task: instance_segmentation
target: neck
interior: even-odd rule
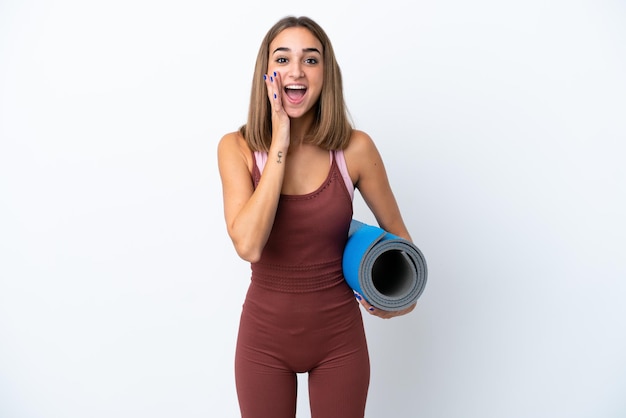
[[[299,145],[303,144],[305,136],[310,132],[311,127],[313,123],[313,116],[311,112],[299,118],[294,118],[290,119],[290,141],[292,145]]]

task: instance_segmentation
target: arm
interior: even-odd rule
[[[218,164],[222,183],[225,219],[228,233],[238,254],[242,259],[252,262],[258,261],[272,229],[283,181],[288,148],[290,141],[290,121],[282,106],[280,99],[281,82],[279,77],[267,77],[266,84],[272,107],[272,118],[273,134],[268,156],[268,160],[259,183],[255,189],[251,181],[252,153],[244,138],[238,132],[225,135],[220,141],[218,147]]]
[[[365,133],[361,131],[354,131],[350,144],[345,151],[346,163],[353,182],[375,217],[378,224],[381,228],[390,233],[411,241],[410,235],[405,225],[390,185],[383,161],[372,139]]]
[[[351,178],[382,229],[395,235],[411,241],[410,235],[405,225],[391,188],[381,156],[371,138],[363,132],[355,130],[348,147],[345,151],[346,161]],[[373,315],[386,319],[407,314],[415,308],[416,303],[402,311],[392,312],[383,311],[375,308],[359,295],[355,295],[361,304]]]
[[[278,147],[272,147],[268,155],[268,161],[258,187],[254,189],[251,178],[252,158],[251,152],[244,140],[239,133],[232,133],[224,136],[220,141],[218,147],[218,163],[222,184],[224,208],[224,214],[228,233],[238,254],[242,259],[253,262],[258,260],[270,234],[276,212],[284,175],[284,163],[277,163]]]

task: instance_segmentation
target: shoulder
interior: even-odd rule
[[[382,160],[374,142],[370,135],[363,131],[354,129],[352,133],[348,146],[344,150],[344,155],[347,167],[354,184],[357,184],[370,170],[382,167]]]
[[[243,137],[240,132],[236,131],[225,134],[219,141],[218,146],[218,159],[221,164],[227,162],[231,163],[239,161],[245,163],[251,171],[252,167],[252,151]]]
[[[221,137],[218,144],[218,151],[234,149],[238,149],[240,150],[244,148],[249,148],[245,141],[244,137],[237,131],[233,131],[235,132],[230,132]]]
[[[361,130],[353,129],[351,135],[348,145],[346,149],[354,148],[358,148],[360,146],[366,145],[369,143],[373,142],[373,141],[369,134]]]
[[[367,154],[372,152],[376,152],[376,147],[374,142],[372,138],[369,134],[361,130],[353,129],[350,139],[347,146],[344,151],[348,156],[354,155],[359,156],[357,155]]]
[[[348,146],[345,148],[344,152],[347,163],[355,166],[360,163],[370,161],[373,159],[379,160],[380,156],[373,140],[370,135],[363,131],[354,129],[352,133]]]

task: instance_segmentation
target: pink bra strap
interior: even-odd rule
[[[335,156],[336,162],[345,184],[350,195],[352,200],[354,197],[354,186],[350,177],[347,167],[343,150],[337,150],[330,153],[331,164],[332,163],[333,153]],[[255,161],[260,173],[262,173],[265,166],[267,162],[267,152],[259,151],[255,151],[254,154]]]
[[[335,150],[334,153],[337,165],[342,176],[348,191],[350,195],[351,199],[354,199],[354,186],[350,177],[347,167],[343,150]]]
[[[254,156],[256,163],[258,170],[259,168],[259,173],[263,174],[262,173],[267,161],[268,156],[267,152],[259,151],[254,151]]]

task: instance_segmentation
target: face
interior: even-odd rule
[[[322,56],[323,52],[321,43],[308,29],[300,27],[286,28],[276,36],[270,45],[269,55],[268,74],[279,73],[282,84],[282,105],[288,115],[293,118],[298,118],[310,111],[320,97],[323,81],[323,65]]]

